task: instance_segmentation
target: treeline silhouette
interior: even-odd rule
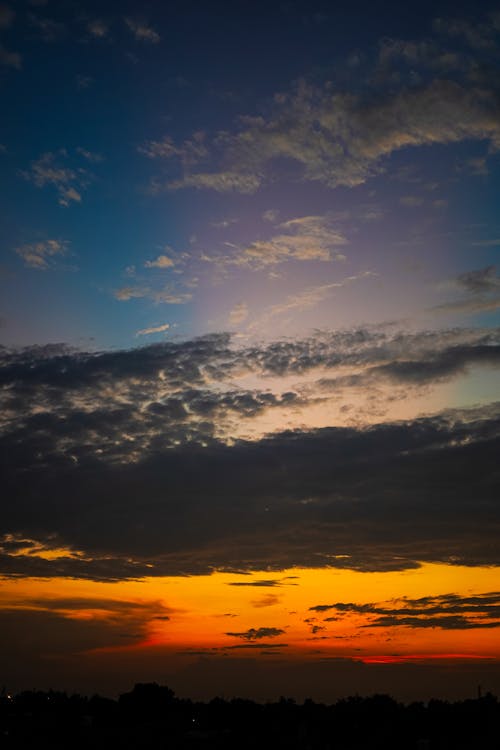
[[[0,700],[0,748],[115,748],[119,749],[180,748],[252,749],[265,747],[311,750],[500,750],[500,704],[493,694],[454,703],[439,700],[403,705],[387,695],[374,695],[370,697],[349,697],[327,706],[308,699],[299,705],[292,699],[281,698],[276,702],[262,704],[242,699],[225,700],[218,697],[206,703],[177,698],[170,688],[153,683],[138,684],[129,692],[114,700],[95,695],[91,698],[54,691],[25,691],[13,696],[2,693]]]

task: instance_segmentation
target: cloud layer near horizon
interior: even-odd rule
[[[56,346],[4,352],[1,378],[4,399],[2,437],[4,510],[0,530],[3,536],[0,566],[5,575],[75,576],[103,580],[177,574],[200,574],[215,570],[246,570],[325,566],[366,570],[390,570],[414,567],[424,560],[473,565],[500,564],[498,501],[494,485],[500,438],[500,405],[494,404],[410,420],[317,429],[299,428],[249,440],[230,432],[231,424],[284,406],[300,407],[312,403],[321,389],[327,394],[343,391],[347,400],[353,387],[419,389],[454,377],[473,365],[498,366],[499,349],[496,331],[462,330],[398,334],[366,329],[347,332],[324,332],[308,339],[235,349],[225,334],[119,352],[87,354]],[[309,375],[309,385],[283,392],[237,386],[241,372],[256,377]],[[215,427],[227,424],[225,435]]]

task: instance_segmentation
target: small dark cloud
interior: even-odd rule
[[[285,648],[289,645],[285,643],[255,643],[250,643],[237,644],[228,646],[223,646],[221,650],[228,650],[251,649],[262,649],[267,650]]]
[[[260,639],[277,637],[286,632],[283,629],[271,627],[259,627],[258,629],[250,628],[249,630],[241,632],[226,632],[225,635],[242,639],[248,641],[255,641]]]
[[[280,602],[280,597],[270,594],[259,599],[251,601],[251,605],[255,608],[263,608],[276,605]]]
[[[496,271],[496,266],[491,265],[484,268],[470,271],[460,274],[456,280],[457,285],[461,287],[465,290],[474,294],[482,294],[480,293],[495,291],[500,289],[500,278]]]
[[[276,579],[265,579],[261,580],[242,582],[229,582],[226,584],[230,586],[243,587],[273,587],[280,586],[281,582]]]

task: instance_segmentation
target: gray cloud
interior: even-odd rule
[[[125,18],[124,20],[126,25],[133,34],[137,40],[144,42],[155,44],[160,43],[160,35],[148,24],[132,18]]]
[[[278,570],[293,566],[331,566],[361,570],[389,570],[416,567],[420,561],[500,565],[498,495],[495,476],[500,436],[500,407],[496,404],[403,422],[310,430],[304,428],[248,440],[235,437],[231,425],[269,410],[307,402],[319,396],[298,393],[235,389],[231,374],[296,375],[352,366],[359,367],[361,382],[373,386],[374,379],[413,388],[451,378],[471,364],[498,365],[498,333],[472,329],[392,335],[382,329],[319,333],[308,339],[235,349],[228,334],[217,334],[179,343],[169,342],[127,351],[87,354],[56,345],[15,351],[0,350],[1,417],[0,442],[4,503],[0,531],[3,536],[0,565],[6,575],[70,576],[106,580],[168,574],[205,573],[217,568],[229,571]],[[263,587],[277,586],[281,579],[270,578],[250,583]],[[47,559],[43,550],[59,549],[56,559]],[[339,387],[350,388],[338,374]]]
[[[319,613],[334,610],[340,615],[347,613],[366,615],[370,617],[369,621],[360,627],[367,628],[376,627],[403,626],[413,628],[436,628],[452,630],[485,629],[500,627],[500,592],[491,592],[467,597],[451,594],[410,599],[405,598],[392,602],[392,606],[385,606],[378,604],[362,604],[339,602],[332,604],[323,604],[310,607],[310,611],[314,611]]]
[[[243,632],[226,632],[225,635],[242,639],[248,641],[253,641],[260,640],[264,638],[270,638],[277,637],[285,633],[285,630],[273,627],[260,627],[258,628],[251,628]]]
[[[4,46],[0,44],[0,65],[4,65],[10,67],[20,70],[22,66],[22,57],[20,53],[15,52],[7,50]]]
[[[162,183],[164,188],[173,189],[192,187],[228,191],[253,192],[271,179],[270,165],[280,159],[299,168],[304,180],[320,182],[332,188],[340,185],[352,187],[361,184],[384,169],[384,160],[398,150],[438,144],[449,144],[469,140],[489,141],[493,149],[500,147],[500,135],[498,102],[495,90],[456,81],[437,78],[418,87],[404,88],[394,93],[381,92],[376,99],[301,83],[294,92],[276,96],[271,114],[267,118],[251,116],[240,118],[240,129],[234,132],[220,131],[206,147],[211,153],[212,170],[199,172],[184,168],[182,177]],[[183,158],[185,146],[176,146],[167,136],[168,155]],[[151,157],[152,149],[145,146],[145,152]]]
[[[500,276],[498,276],[496,266],[491,265],[484,268],[476,269],[462,273],[450,282],[451,286],[468,295],[436,306],[432,310],[445,313],[461,312],[470,314],[495,311],[500,305]]]
[[[253,587],[274,587],[282,585],[280,580],[274,579],[264,579],[262,580],[258,580],[238,582],[229,582],[227,585],[239,587],[244,587],[248,586]]]

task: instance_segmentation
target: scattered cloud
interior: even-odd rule
[[[205,134],[202,130],[194,133],[190,139],[184,141],[180,146],[176,146],[170,136],[166,135],[159,141],[149,141],[138,147],[138,152],[151,159],[169,159],[175,157],[179,158],[182,164],[186,166],[195,165],[207,157],[208,153],[205,143]]]
[[[14,11],[10,7],[6,5],[2,4],[0,7],[0,29],[4,29],[8,28],[12,25],[15,15]]]
[[[79,165],[69,166],[70,155],[65,149],[61,149],[57,152],[47,152],[42,155],[30,165],[30,169],[21,173],[24,178],[40,188],[47,186],[52,186],[56,189],[58,196],[58,203],[62,206],[67,207],[72,203],[80,203],[82,199],[82,193],[87,187],[92,175],[84,168]],[[88,154],[92,156],[90,160],[96,162],[98,154],[92,154],[82,149],[77,149],[78,156],[83,156],[84,160],[89,160]]]
[[[366,616],[367,620],[360,627],[365,628],[400,626],[414,628],[436,628],[448,630],[462,630],[500,627],[500,591],[470,596],[460,596],[456,594],[448,594],[411,599],[405,598],[388,603],[374,604],[363,604],[339,602],[329,605],[316,605],[309,608],[310,611],[321,612],[333,610],[340,616],[348,613]]]
[[[259,318],[248,327],[253,330],[267,325],[273,318],[287,314],[296,311],[302,311],[316,307],[334,292],[360,280],[377,276],[374,272],[365,271],[359,274],[345,278],[340,281],[327,284],[312,286],[301,291],[288,295],[282,303],[275,304],[264,310]]]
[[[237,245],[233,243],[225,243],[231,249],[230,253],[216,254],[203,253],[202,261],[215,264],[220,267],[238,266],[256,270],[261,270],[288,261],[317,261],[328,262],[334,260],[345,260],[345,255],[336,249],[349,243],[346,236],[329,216],[304,216],[280,224],[281,233],[266,240],[257,240],[247,245]]]
[[[92,19],[87,24],[87,30],[90,35],[98,39],[102,39],[108,36],[109,31],[109,27],[107,23],[100,19]]]
[[[258,175],[233,171],[225,171],[217,173],[199,173],[188,175],[176,180],[171,180],[164,184],[163,189],[172,190],[177,190],[186,188],[205,189],[211,189],[217,192],[237,192],[245,194],[250,194],[255,193],[260,186],[261,180]]]
[[[130,31],[131,31],[137,40],[144,42],[156,44],[160,42],[160,35],[148,24],[129,18],[124,18],[125,22]]]
[[[152,300],[157,303],[170,304],[185,304],[192,300],[193,295],[189,292],[182,292],[175,290],[172,286],[168,286],[161,289],[154,289],[148,286],[125,286],[114,291],[114,296],[117,300],[124,301],[128,301],[132,299],[147,298]]]
[[[20,54],[16,52],[12,52],[8,50],[0,44],[0,65],[4,65],[10,67],[20,70],[22,66],[22,58]]]
[[[238,582],[229,582],[227,585],[238,587],[274,587],[282,585],[280,580],[274,579],[261,579],[257,580]]]
[[[93,83],[93,78],[90,76],[81,75],[77,75],[76,80],[76,84],[78,89],[83,90],[89,88]]]
[[[473,246],[482,247],[495,247],[500,246],[500,237],[495,239],[483,240],[479,241],[475,241],[471,243]]]
[[[169,256],[165,255],[160,255],[155,259],[151,261],[146,261],[144,265],[147,268],[158,268],[162,269],[169,268],[173,267],[175,265],[175,261]]]
[[[103,162],[104,158],[101,154],[85,149],[81,147],[77,147],[76,152],[89,162],[94,163],[98,163]]]
[[[248,305],[244,302],[240,302],[234,306],[229,315],[229,325],[237,326],[244,322],[248,318],[249,312]]]
[[[29,12],[28,17],[29,22],[34,29],[36,29],[42,40],[49,43],[57,41],[66,35],[67,31],[66,26],[62,23],[49,18],[40,16]]]
[[[278,177],[270,168],[280,160],[301,169],[302,180],[319,182],[329,187],[360,185],[384,170],[384,161],[397,151],[436,144],[446,145],[467,140],[489,142],[492,151],[500,148],[500,130],[497,99],[494,89],[438,78],[427,83],[370,98],[311,85],[302,80],[293,92],[276,96],[273,110],[267,118],[248,116],[239,118],[239,129],[220,131],[205,146],[211,170],[193,171],[185,162],[182,177],[157,184],[157,189],[197,188],[251,193]],[[168,139],[165,143],[164,156],[181,158],[185,148]]]
[[[20,256],[27,267],[39,270],[46,270],[51,267],[54,256],[63,255],[67,253],[69,242],[60,240],[51,239],[47,240],[23,245],[14,250]]]
[[[418,207],[422,205],[424,201],[422,197],[407,195],[409,196],[404,196],[399,199],[399,202],[402,206],[410,208]]]
[[[243,632],[226,632],[225,635],[242,639],[248,641],[253,641],[260,640],[264,638],[272,638],[277,637],[285,633],[285,630],[279,628],[269,627],[260,627],[256,629],[252,628]]]
[[[487,292],[494,292],[500,290],[500,277],[497,273],[496,268],[493,264],[484,268],[470,271],[460,274],[456,279],[457,286],[461,287],[466,291],[475,294],[479,294]]]
[[[457,300],[452,300],[433,307],[433,311],[445,313],[460,313],[471,314],[494,311],[500,307],[500,277],[497,273],[496,266],[491,265],[481,269],[477,269],[462,273],[450,281],[447,285],[455,288],[468,295]]]
[[[275,223],[278,221],[280,213],[278,210],[272,209],[267,209],[262,215],[263,220],[271,223]]]
[[[151,327],[143,329],[137,331],[135,335],[138,336],[149,335],[153,334],[166,332],[170,328],[170,324],[166,323],[161,325]]]

